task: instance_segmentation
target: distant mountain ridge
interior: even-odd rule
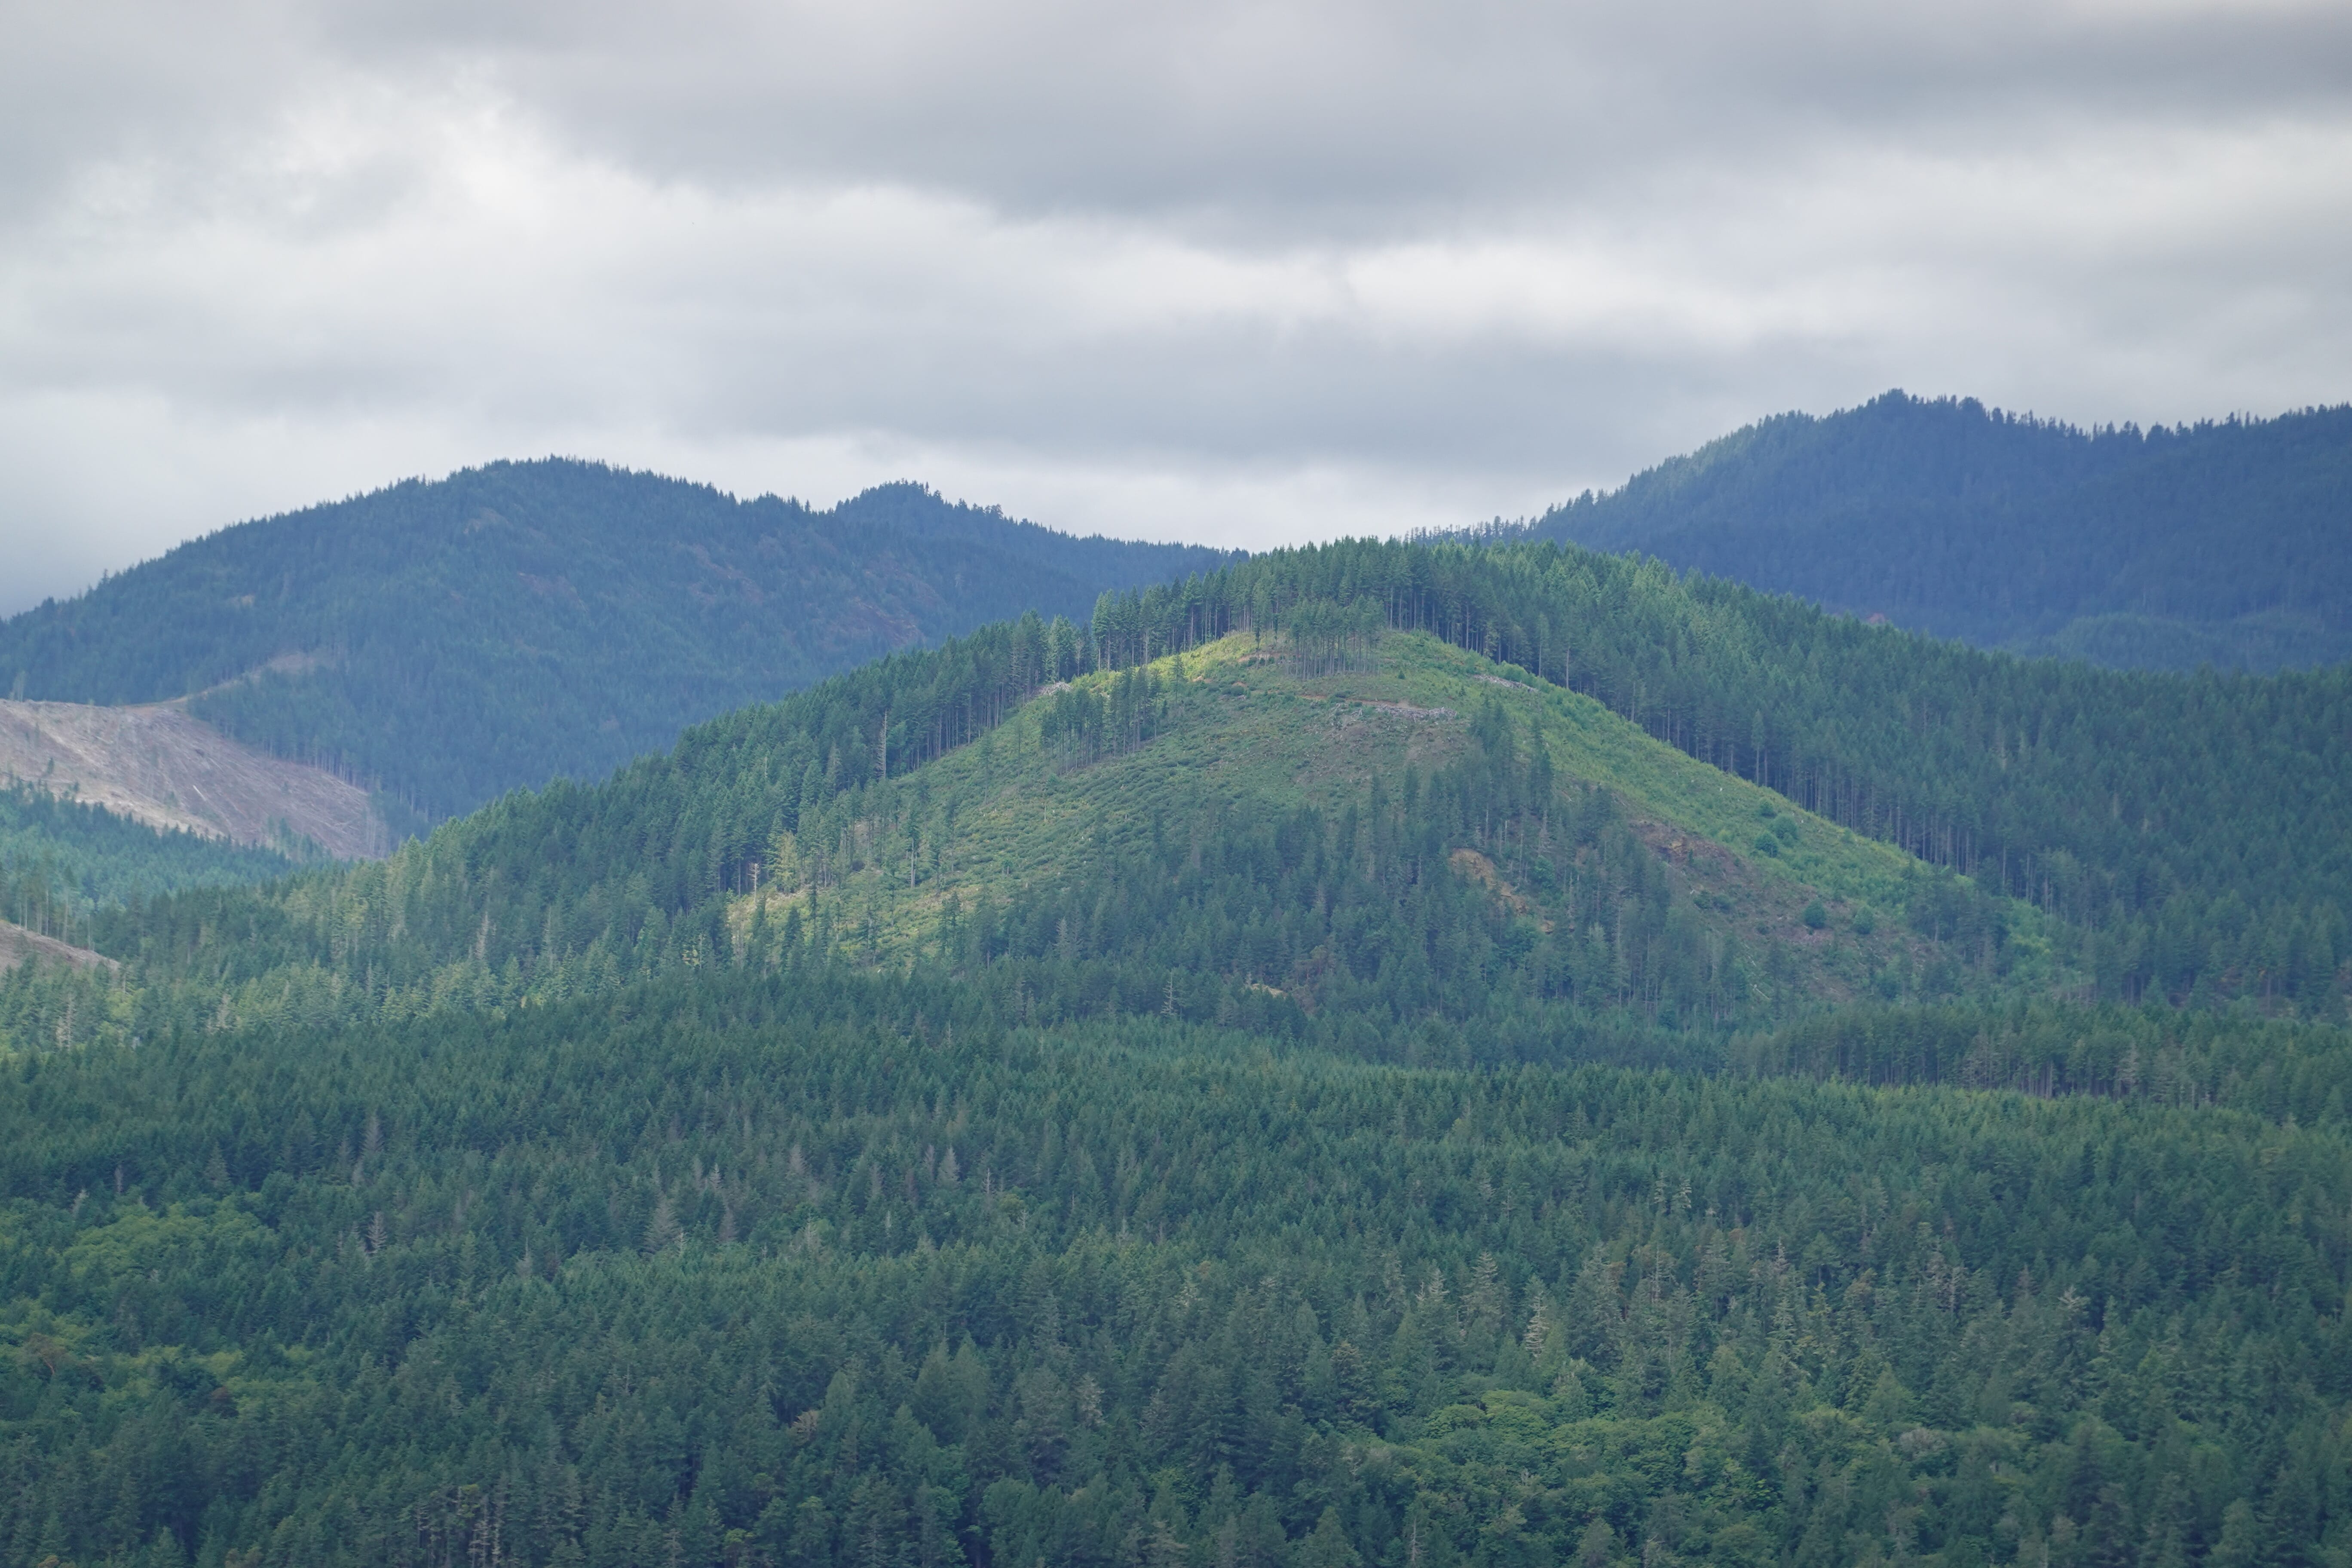
[[[0,621],[0,689],[19,699],[127,705],[189,698],[192,713],[249,744],[373,782],[416,826],[554,776],[597,778],[634,756],[667,746],[688,723],[785,692],[890,651],[937,641],[1028,609],[1084,618],[1103,592],[1213,568],[1231,557],[1210,548],[1073,538],[904,484],[878,487],[826,511],[772,496],[740,501],[710,487],[575,460],[493,465],[225,529],[112,577],[83,595]]]
[[[2314,409],[2273,419],[2086,430],[1989,409],[1973,399],[1923,400],[1896,391],[1830,416],[1778,415],[1636,476],[1620,489],[1557,506],[1528,529],[1534,536],[1654,555],[1668,563],[1983,647],[2147,668],[2312,667],[2352,658],[2352,405]]]

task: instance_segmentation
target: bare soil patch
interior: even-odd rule
[[[0,920],[0,973],[5,973],[33,958],[45,963],[65,962],[82,969],[120,967],[116,960]]]
[[[338,858],[375,858],[390,852],[390,837],[365,791],[323,770],[271,755],[239,743],[171,704],[112,707],[52,702],[0,701],[0,778],[13,778],[164,829],[183,829],[246,845],[268,847],[289,833],[308,838]]]

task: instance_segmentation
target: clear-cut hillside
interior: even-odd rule
[[[165,830],[179,829],[248,846],[284,846],[305,838],[341,859],[381,857],[390,848],[390,835],[365,791],[321,769],[274,756],[240,743],[170,704],[113,707],[53,702],[0,701],[0,778],[18,779]]]

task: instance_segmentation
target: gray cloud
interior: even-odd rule
[[[0,107],[0,611],[238,517],[493,457],[568,450],[821,500],[905,474],[1061,525],[1258,543],[1528,510],[1782,406],[1835,407],[1897,384],[2089,421],[2173,419],[2344,399],[2352,359],[2352,16],[2336,5],[1645,6],[1002,4],[238,5],[187,10],[104,0],[82,8],[10,6]]]
[[[2031,151],[2084,121],[2175,125],[2340,110],[2352,54],[2352,16],[2337,5],[1985,5],[1961,8],[1849,4],[1579,6],[1497,2],[1435,5],[1297,0],[1153,7],[1043,0],[975,7],[894,0],[856,7],[701,2],[682,7],[541,5],[489,12],[465,57],[605,155],[671,178],[752,180],[811,175],[925,185],[971,194],[999,206],[1247,215],[1280,227],[1286,214],[1383,227],[1475,205],[1615,191],[1680,163],[1774,169],[1798,152],[1863,139]],[[356,57],[427,46],[417,60],[450,61],[450,37],[404,7],[381,11],[341,39]]]

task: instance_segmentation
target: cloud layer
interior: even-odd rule
[[[0,612],[241,517],[497,457],[572,452],[823,500],[902,475],[1063,526],[1254,544],[1526,512],[1779,408],[1846,405],[1895,384],[2097,423],[2273,411],[2352,395],[2352,15],[2334,5],[1737,5],[928,4],[241,4],[10,6],[0,89]]]

